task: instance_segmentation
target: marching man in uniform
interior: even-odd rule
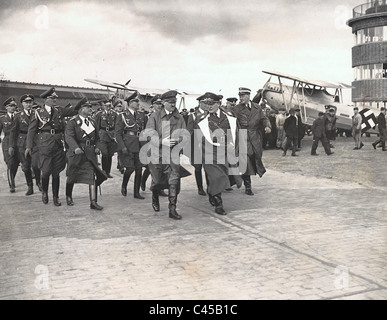
[[[111,174],[112,160],[114,153],[116,152],[117,146],[114,133],[117,113],[111,110],[112,106],[110,100],[102,101],[102,106],[103,110],[99,112],[95,115],[96,128],[99,134],[100,139],[99,142],[99,149],[101,150],[102,158],[102,168],[107,174],[108,178],[112,178]]]
[[[133,172],[135,172],[134,187],[134,198],[142,200],[146,199],[140,195],[140,191],[142,170],[142,165],[139,158],[140,146],[139,135],[145,129],[147,118],[143,112],[139,112],[139,100],[137,97],[137,92],[136,92],[126,99],[128,105],[124,112],[117,118],[116,127],[115,131],[118,149],[121,153],[121,164],[125,169],[122,183],[121,192],[123,196],[127,197],[127,185]]]
[[[29,94],[25,94],[19,99],[23,107],[23,111],[17,114],[15,118],[15,124],[12,129],[10,135],[10,140],[14,142],[13,144],[16,146],[17,150],[10,146],[10,154],[18,151],[18,156],[21,163],[23,172],[24,172],[28,189],[26,195],[31,195],[35,192],[33,190],[33,186],[32,169],[35,176],[37,187],[38,185],[40,192],[41,190],[39,162],[39,156],[38,151],[35,144],[32,149],[31,156],[29,155],[25,156],[26,144],[28,128],[34,116],[32,108],[34,100],[34,96]]]
[[[68,165],[66,189],[66,201],[69,206],[73,206],[72,192],[75,183],[89,184],[90,209],[99,210],[104,209],[97,202],[97,188],[107,177],[104,172],[100,170],[98,166],[97,155],[101,152],[96,146],[98,142],[99,138],[95,123],[91,118],[92,112],[92,105],[88,103],[84,103],[80,108],[78,116],[73,117],[66,125],[65,136],[66,143],[69,147],[68,154]]]
[[[253,196],[251,181],[251,176],[257,174],[261,177],[265,174],[266,170],[262,161],[263,148],[262,143],[262,132],[269,133],[271,132],[271,127],[270,122],[263,112],[262,108],[259,104],[255,103],[250,100],[251,90],[247,88],[239,88],[240,103],[234,108],[234,115],[238,120],[240,130],[241,129],[247,130],[247,170],[242,176],[245,186],[245,193],[250,196]]]
[[[182,220],[181,215],[176,211],[177,199],[180,189],[180,178],[190,175],[180,164],[180,158],[175,160],[176,156],[172,156],[174,148],[180,141],[183,145],[189,143],[190,136],[186,128],[186,123],[176,107],[177,98],[177,91],[172,90],[162,94],[160,98],[162,102],[163,106],[160,111],[154,112],[149,119],[142,140],[146,140],[150,138],[149,144],[154,146],[159,152],[157,158],[153,156],[149,165],[152,177],[152,183],[151,187],[152,195],[152,207],[156,212],[160,211],[159,194],[160,190],[169,188],[169,217],[176,220]],[[149,151],[144,148],[144,153],[147,155]]]
[[[55,91],[55,88],[52,88],[40,95],[40,97],[45,99],[45,105],[35,111],[35,116],[29,125],[27,137],[27,147],[25,152],[25,156],[31,155],[31,151],[34,145],[35,135],[38,135],[36,145],[39,152],[39,162],[41,171],[42,187],[42,200],[45,205],[49,202],[48,191],[50,175],[52,176],[52,184],[53,202],[55,206],[61,206],[59,199],[60,173],[65,169],[66,163],[66,155],[64,145],[64,135],[65,125],[64,118],[76,115],[80,106],[79,102],[75,107],[65,108],[56,106],[56,100],[58,96]]]
[[[237,119],[227,114],[220,109],[220,97],[213,93],[208,92],[203,96],[203,101],[208,107],[209,113],[202,116],[196,125],[196,129],[200,129],[203,135],[203,140],[202,144],[203,148],[203,166],[209,181],[208,190],[210,204],[215,207],[215,212],[220,215],[226,215],[223,205],[222,196],[222,191],[230,188],[229,169],[229,158],[230,152],[235,150],[237,134]],[[240,177],[234,175],[238,188],[242,185],[242,181]],[[228,136],[229,131],[231,131],[231,136]]]
[[[7,173],[8,181],[11,193],[15,193],[15,178],[18,168],[19,163],[18,154],[13,151],[15,147],[14,142],[10,140],[10,134],[12,129],[15,124],[15,112],[17,104],[15,97],[11,97],[4,102],[4,106],[7,112],[6,114],[0,117],[0,136],[2,131],[4,131],[4,139],[2,142],[2,147],[4,160],[7,166]],[[1,137],[0,140],[1,143]]]

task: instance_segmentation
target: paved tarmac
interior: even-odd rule
[[[133,176],[129,183],[127,199],[120,194],[121,176],[113,164],[113,178],[103,184],[99,203],[105,207],[102,212],[89,210],[88,189],[86,185],[76,185],[74,191],[75,207],[68,207],[65,202],[65,177],[63,172],[60,193],[62,206],[57,208],[53,206],[50,186],[50,202],[45,206],[41,201],[41,195],[35,187],[35,195],[27,197],[23,173],[19,170],[16,181],[17,193],[9,194],[4,163],[0,163],[0,300],[79,299],[183,300],[338,299],[387,299],[387,198],[387,174],[386,169],[387,152],[372,149],[373,138],[365,138],[365,147],[359,151],[353,151],[354,143],[351,138],[337,138],[333,156],[327,157],[319,146],[320,157],[310,157],[311,137],[306,137],[298,157],[282,157],[279,150],[265,150],[263,160],[268,170],[263,178],[253,177],[254,197],[244,195],[244,188],[223,194],[227,217],[216,215],[207,198],[197,195],[194,175],[182,180],[182,191],[178,200],[178,210],[183,217],[181,222],[168,218],[167,198],[161,198],[162,210],[157,214],[151,209],[151,191],[142,192],[146,200],[133,199]],[[185,165],[192,173],[193,167]]]

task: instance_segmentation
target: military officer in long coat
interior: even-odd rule
[[[262,145],[262,132],[269,133],[271,132],[270,122],[264,113],[260,105],[250,100],[251,90],[243,87],[239,89],[240,102],[234,109],[234,116],[238,119],[239,129],[246,130],[247,132],[247,170],[242,176],[245,186],[245,193],[251,196],[255,194],[252,191],[251,176],[257,174],[261,177],[265,174],[266,170],[262,161],[263,148]]]
[[[121,164],[125,169],[121,189],[122,196],[127,196],[127,185],[131,175],[135,171],[134,188],[134,198],[142,200],[145,198],[140,195],[141,178],[142,172],[142,164],[139,158],[140,147],[141,145],[139,139],[140,134],[145,128],[148,119],[144,113],[139,111],[139,100],[136,92],[126,99],[128,104],[125,110],[117,119],[115,131],[118,149],[121,153]]]
[[[97,188],[103,181],[107,179],[106,173],[100,170],[98,166],[97,155],[101,152],[97,147],[99,137],[95,122],[91,117],[92,113],[92,105],[89,103],[84,103],[79,110],[79,114],[68,121],[65,132],[65,140],[68,147],[68,164],[66,190],[66,201],[69,206],[74,205],[72,197],[73,188],[75,183],[87,184],[89,187],[90,209],[99,210],[104,208],[97,203]],[[98,178],[102,176],[102,179]]]
[[[2,143],[2,147],[4,160],[7,166],[7,176],[11,194],[15,192],[15,178],[18,168],[19,164],[18,153],[10,151],[15,148],[14,142],[10,138],[11,131],[15,124],[15,113],[17,105],[15,97],[10,97],[3,104],[7,112],[4,115],[0,116],[0,136],[2,131],[4,131],[4,137],[3,141],[0,140]]]
[[[39,152],[39,165],[41,170],[42,188],[42,200],[45,205],[49,202],[48,194],[49,180],[52,175],[52,184],[53,202],[55,206],[62,206],[59,200],[60,174],[65,168],[66,164],[66,156],[64,144],[65,117],[71,117],[77,114],[81,104],[79,103],[75,106],[65,108],[57,106],[56,102],[57,96],[54,87],[39,95],[46,100],[43,106],[36,110],[28,129],[27,140],[27,147],[25,152],[25,156],[31,155],[31,151],[34,145],[34,141],[36,141],[36,145]],[[35,140],[35,135],[37,135],[37,140]]]
[[[35,144],[33,146],[31,152],[31,156],[29,155],[25,156],[26,144],[28,128],[34,116],[34,112],[32,108],[34,100],[34,96],[30,94],[25,94],[19,99],[23,107],[21,112],[16,115],[15,120],[15,124],[12,129],[10,135],[10,139],[16,148],[10,147],[10,154],[16,152],[17,152],[26,181],[28,189],[26,195],[31,195],[34,193],[33,186],[33,178],[32,174],[34,174],[38,188],[41,192],[39,161],[39,154]],[[36,145],[36,138],[35,143]]]
[[[173,90],[162,94],[160,98],[162,102],[163,106],[160,111],[154,112],[150,117],[147,123],[146,129],[143,134],[141,140],[149,140],[149,144],[158,150],[156,156],[151,154],[151,161],[148,165],[152,176],[152,183],[151,187],[152,195],[152,207],[156,212],[160,211],[159,194],[160,190],[168,188],[169,192],[168,196],[169,202],[169,217],[176,220],[182,219],[181,215],[176,211],[178,193],[180,193],[180,179],[185,176],[185,170],[180,164],[180,159],[176,153],[174,147],[180,143],[182,148],[190,142],[190,134],[186,129],[186,125],[184,119],[179,113],[176,107],[177,98],[177,92]],[[147,148],[143,148],[145,156],[149,154]]]
[[[208,91],[203,97],[203,101],[208,107],[208,113],[202,115],[196,123],[195,129],[199,129],[202,134],[202,161],[205,172],[209,182],[207,192],[208,190],[210,204],[215,207],[215,212],[220,215],[226,215],[223,205],[222,194],[223,191],[230,188],[230,181],[229,177],[230,173],[229,158],[230,155],[235,155],[235,148],[237,136],[237,119],[227,114],[220,109],[220,100],[219,96]],[[238,187],[242,185],[242,180],[240,176],[236,174],[235,179],[239,180]]]
[[[198,108],[194,112],[194,113],[189,116],[187,123],[187,129],[191,135],[191,158],[190,160],[195,169],[195,178],[199,195],[204,196],[208,194],[204,191],[203,184],[203,179],[202,172],[203,166],[200,155],[199,159],[195,159],[195,154],[199,152],[201,147],[200,142],[195,140],[195,129],[197,129],[197,124],[202,118],[208,114],[208,106],[204,103],[205,95],[202,95],[197,98],[199,104]],[[208,186],[208,180],[206,175],[207,188]],[[201,161],[194,161],[199,160]]]

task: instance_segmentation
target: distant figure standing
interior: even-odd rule
[[[325,121],[326,133],[330,148],[334,148],[334,147],[331,142],[336,140],[336,123],[337,119],[336,115],[336,111],[334,108],[330,108],[326,114],[325,115]]]
[[[352,118],[352,135],[355,141],[355,146],[354,150],[358,150],[362,148],[364,145],[361,140],[361,133],[362,117],[359,113],[359,110],[356,106],[354,109],[354,115]]]
[[[298,134],[297,147],[299,149],[301,149],[301,142],[303,139],[305,135],[305,127],[302,121],[302,117],[300,108],[295,110],[297,119]]]
[[[276,118],[277,136],[277,149],[283,149],[283,147],[285,142],[286,136],[284,128],[284,124],[286,119],[285,112],[286,111],[280,111]]]
[[[316,152],[320,139],[321,141],[325,151],[328,156],[334,154],[331,151],[328,140],[326,134],[325,118],[325,114],[323,112],[319,112],[319,116],[314,122],[312,126],[313,139],[313,143],[311,151],[311,155],[314,156],[319,156]]]
[[[372,144],[375,150],[376,150],[376,146],[380,143],[382,144],[382,151],[387,151],[386,146],[387,133],[386,126],[386,108],[382,107],[381,109],[381,113],[379,115],[377,119],[378,123],[379,137],[379,139]]]
[[[286,140],[284,148],[283,156],[286,156],[288,148],[289,148],[292,143],[292,156],[297,156],[296,151],[298,143],[298,132],[297,119],[295,115],[295,108],[294,110],[293,108],[289,110],[289,115],[286,119],[284,123],[284,128],[286,136]]]

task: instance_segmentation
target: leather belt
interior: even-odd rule
[[[101,128],[99,129],[104,130],[108,132],[114,130],[114,128],[104,127],[106,128]]]
[[[39,133],[50,133],[51,135],[63,133],[63,131],[61,130],[49,129],[51,130],[39,130],[38,134]]]
[[[94,144],[92,140],[88,140],[80,142],[81,147],[82,145],[87,147],[91,147],[95,145]]]
[[[140,132],[126,131],[124,131],[124,134],[127,134],[133,136],[139,136],[140,134]]]
[[[28,132],[29,131],[24,131],[20,130],[19,133],[20,134],[27,134]]]

